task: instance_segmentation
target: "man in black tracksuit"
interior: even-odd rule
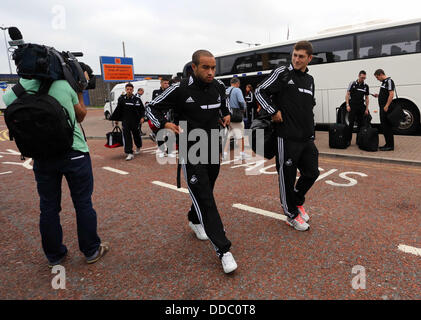
[[[319,175],[318,162],[318,151],[314,143],[314,134],[315,134],[313,109],[315,105],[315,89],[313,77],[308,74],[307,64],[312,60],[312,45],[306,41],[296,43],[292,56],[292,63],[289,67],[284,66],[274,70],[271,74],[257,89],[255,94],[258,101],[267,112],[272,115],[272,120],[276,125],[278,153],[276,157],[279,176],[280,197],[284,213],[287,217],[287,224],[300,231],[306,231],[311,227],[307,224],[309,217],[303,207],[306,194],[315,182]],[[297,167],[300,171],[300,178],[296,184]]]
[[[140,132],[140,126],[144,121],[145,113],[145,109],[143,104],[140,98],[133,94],[133,86],[130,82],[126,86],[126,95],[122,95],[118,100],[118,104],[116,110],[118,109],[122,110],[121,112],[123,130],[124,150],[127,155],[126,161],[132,160],[134,157],[133,152],[133,139],[136,146],[136,154],[139,154],[140,150],[142,146],[142,140]],[[132,141],[132,134],[134,136]]]
[[[369,86],[365,83],[366,77],[366,71],[360,71],[359,76],[357,81],[351,82],[348,88],[346,98],[346,103],[347,111],[349,114],[349,125],[347,133],[347,139],[350,146],[352,139],[352,132],[354,127],[355,119],[358,124],[358,133],[363,124],[364,114],[368,116],[369,110]]]
[[[161,85],[159,89],[154,90],[152,94],[152,100],[153,100],[164,92],[169,86],[169,80],[165,79],[161,79],[160,84]],[[157,144],[159,149],[162,150],[160,154],[162,157],[167,155],[170,153],[167,146],[164,141],[159,141]],[[168,121],[172,121],[171,116],[171,112],[169,107],[160,110]]]
[[[377,80],[381,82],[381,86],[379,94],[376,94],[373,96],[378,97],[378,102],[380,109],[380,116],[381,124],[386,143],[386,144],[378,149],[381,151],[394,151],[394,140],[393,127],[387,117],[387,114],[389,111],[390,106],[394,98],[395,90],[395,86],[394,82],[391,78],[386,76],[384,70],[378,69],[374,74]]]
[[[199,50],[193,54],[193,67],[194,73],[191,77],[173,85],[152,101],[147,108],[147,115],[158,129],[166,128],[180,135],[179,158],[188,187],[193,204],[188,214],[189,225],[201,240],[210,240],[222,262],[225,274],[232,272],[238,267],[230,251],[231,243],[227,238],[214,198],[213,192],[220,168],[219,140],[216,141],[216,148],[211,141],[211,130],[218,130],[218,121],[222,116],[224,127],[230,124],[230,114],[226,104],[225,87],[222,82],[214,79],[216,64],[215,59],[211,53],[205,50]],[[183,147],[182,136],[186,137],[193,129],[201,129],[204,136],[198,139],[208,138],[207,150],[199,150],[198,156],[207,155],[205,159],[201,158],[197,164],[187,152],[199,141],[187,141]],[[161,110],[169,108],[173,108],[183,130],[178,125],[168,121]]]

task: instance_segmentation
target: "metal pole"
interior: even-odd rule
[[[113,113],[113,110],[111,98],[111,93],[110,84],[111,83],[107,82],[107,86],[108,98],[110,105],[110,117]],[[111,124],[113,128],[114,126],[114,121],[111,121]]]
[[[123,57],[126,57],[125,46],[124,40],[122,43],[123,45]]]
[[[9,69],[11,75],[12,73],[12,69],[10,60],[9,55],[8,47],[6,37],[6,29],[7,29],[9,28],[1,27],[0,27],[3,31],[4,35],[4,39],[5,43],[6,54],[8,61]]]

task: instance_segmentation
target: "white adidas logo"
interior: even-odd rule
[[[194,103],[195,102],[192,97],[189,97],[186,101],[186,103]]]
[[[287,83],[290,85],[295,85],[294,81],[292,79]]]

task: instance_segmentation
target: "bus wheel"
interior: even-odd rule
[[[397,99],[395,103],[399,103],[402,107],[405,117],[403,121],[401,122],[399,127],[394,130],[396,134],[406,135],[415,134],[418,130],[420,126],[420,114],[418,108],[414,104],[409,101],[401,99]]]
[[[107,110],[105,113],[105,119],[108,120],[109,120],[110,116],[110,114]]]

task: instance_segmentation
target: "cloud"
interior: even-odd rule
[[[401,0],[396,7],[396,1],[384,0],[367,1],[357,0],[350,2],[301,0],[300,2],[289,2],[269,0],[251,1],[201,1],[183,0],[171,1],[163,0],[159,2],[127,0],[58,1],[54,0],[39,1],[3,0],[0,21],[6,25],[14,25],[20,28],[26,41],[49,45],[61,50],[83,51],[86,55],[82,60],[90,64],[96,73],[100,71],[99,56],[119,56],[123,54],[122,41],[125,42],[127,56],[134,57],[135,73],[175,73],[181,70],[185,63],[190,60],[192,52],[200,48],[208,49],[215,54],[241,49],[246,46],[235,44],[236,40],[264,44],[286,40],[288,24],[292,38],[300,38],[313,35],[319,31],[330,27],[383,18],[398,19],[412,18],[418,14],[421,5],[410,0]],[[62,6],[65,10],[65,29],[56,31],[52,26],[58,14],[52,11],[55,6]],[[4,46],[4,41],[0,41],[0,73],[9,73]]]

